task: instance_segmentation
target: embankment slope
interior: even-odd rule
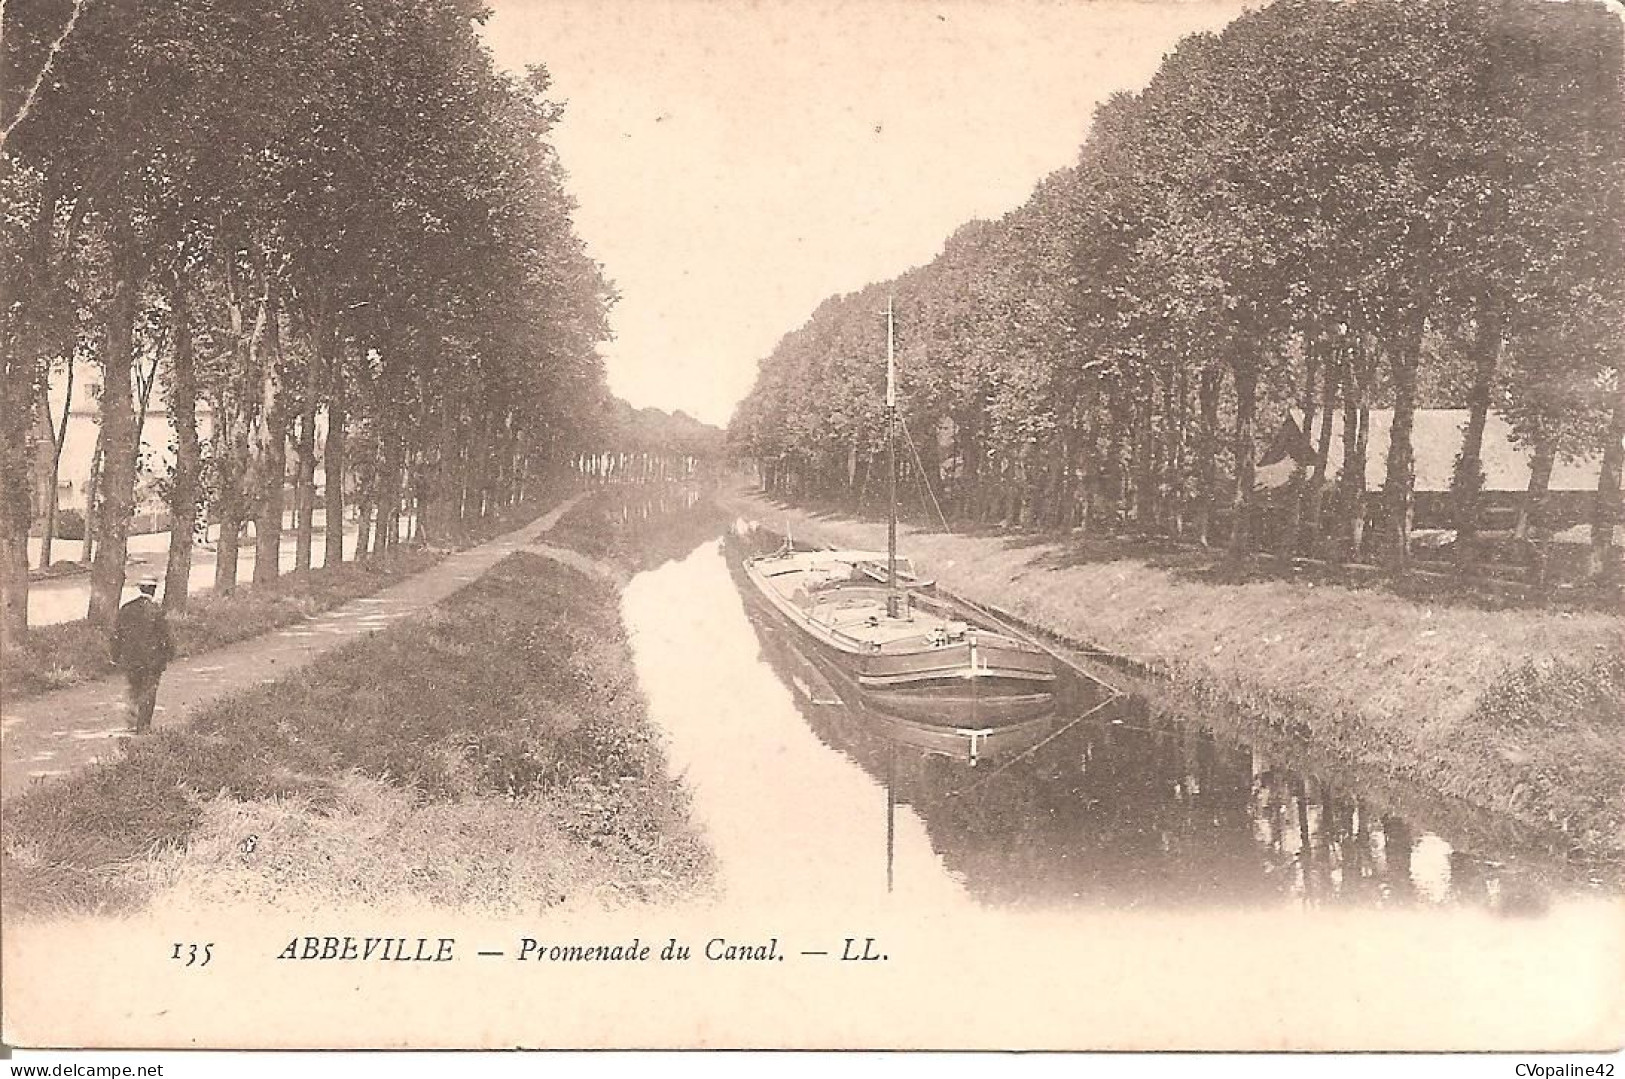
[[[1086,562],[1066,539],[946,534],[904,528],[901,547],[945,588],[976,603],[990,604],[1066,639],[1137,661],[1199,698],[1239,710],[1261,726],[1298,737],[1322,753],[1567,836],[1578,851],[1605,858],[1625,852],[1625,623],[1618,614],[1530,609],[1499,610],[1418,602],[1378,589],[1272,580],[1229,583],[1133,557]],[[730,509],[778,530],[788,521],[799,539],[883,549],[885,523],[826,517],[752,495],[732,495]]]

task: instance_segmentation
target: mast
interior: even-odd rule
[[[886,878],[888,895],[893,891],[894,881],[895,841],[895,811],[896,807],[895,786],[896,758],[896,742],[888,742],[886,787],[887,791],[886,850]]]
[[[902,598],[897,581],[897,493],[896,428],[896,374],[893,301],[889,296],[886,317],[887,339],[887,380],[885,409],[886,413],[889,484],[888,543],[887,556],[887,615],[892,618],[902,618]]]

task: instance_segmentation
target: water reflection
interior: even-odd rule
[[[862,691],[763,605],[751,605],[764,656],[788,686],[799,688],[793,699],[809,729],[888,787],[890,804],[909,807],[922,818],[933,849],[974,898],[989,904],[1029,907],[1087,904],[1114,907],[1271,904],[1368,906],[1460,904],[1513,914],[1540,911],[1573,874],[1536,856],[1489,858],[1465,851],[1361,794],[1274,761],[1251,747],[1223,742],[1213,732],[1157,714],[1142,699],[1115,699],[1098,683],[1079,677],[1064,685],[1053,708],[1037,719],[995,729],[976,755],[932,726],[917,697],[900,714],[893,693]]]
[[[618,562],[635,571],[650,571],[671,560],[687,557],[698,545],[712,540],[724,530],[728,520],[711,496],[710,487],[696,482],[652,482],[606,486],[595,492],[554,531],[556,537],[590,555]]]
[[[1546,867],[1481,858],[1316,778],[1278,767],[1248,748],[1223,745],[1210,733],[1194,727],[1159,724],[1131,700],[1112,714],[1074,723],[1061,719],[1057,731],[1031,749],[972,768],[967,761],[887,740],[887,727],[866,723],[862,709],[800,705],[809,727],[872,774],[886,777],[895,800],[920,814],[936,851],[975,898],[991,904],[1025,906],[1089,904],[1117,907],[1260,904],[1293,901],[1308,905],[1466,904],[1515,914],[1542,910],[1553,887]]]
[[[1484,845],[1374,793],[1295,767],[1133,698],[1114,700],[1097,682],[1074,678],[1034,714],[1013,717],[971,751],[950,723],[934,724],[919,700],[861,691],[759,603],[737,569],[741,551],[732,537],[632,579],[623,606],[651,709],[714,842],[730,896],[777,901],[815,895],[826,901],[899,893],[1014,908],[1465,907],[1512,915],[1544,911],[1555,896],[1587,887],[1571,868],[1536,851]],[[656,529],[659,548],[669,553],[673,531]]]
[[[717,545],[707,542],[684,558],[634,577],[623,593],[622,609],[650,717],[662,732],[669,765],[691,793],[693,816],[701,822],[718,861],[721,888],[729,901],[754,910],[783,910],[814,903],[822,909],[863,905],[888,889],[934,908],[964,903],[963,887],[937,854],[920,815],[905,806],[887,812],[890,789],[883,770],[872,774],[811,730],[795,704],[802,691],[780,671],[761,662],[756,634]]]

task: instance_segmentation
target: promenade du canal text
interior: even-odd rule
[[[740,941],[721,936],[692,940],[670,937],[646,943],[640,936],[624,942],[569,942],[521,937],[509,947],[468,950],[453,937],[430,937],[329,935],[294,937],[275,957],[280,960],[308,961],[444,963],[472,957],[481,960],[502,959],[542,963],[733,962],[781,962],[791,957],[859,963],[889,961],[889,957],[874,936],[849,936],[815,946],[793,947],[776,936],[754,941]]]

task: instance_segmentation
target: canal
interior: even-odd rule
[[[1053,712],[972,748],[964,738],[945,743],[918,714],[892,715],[884,694],[857,693],[773,613],[755,602],[738,564],[750,552],[780,543],[778,536],[744,528],[691,491],[678,499],[630,500],[614,514],[621,547],[641,569],[624,590],[623,611],[649,707],[715,847],[727,897],[745,904],[794,902],[810,896],[859,903],[886,896],[1007,908],[1270,908],[1285,905],[1356,908],[1470,908],[1505,916],[1535,914],[1565,899],[1614,894],[1605,870],[1575,863],[1511,823],[1413,791],[1370,789],[1350,777],[1258,748],[1157,700],[1143,683],[1113,699],[1125,681],[1109,670],[1065,678]]]

